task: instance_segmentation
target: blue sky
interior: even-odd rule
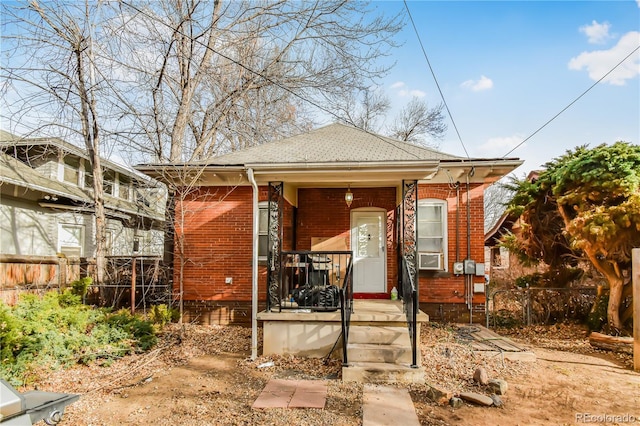
[[[486,1],[408,1],[408,6],[451,113],[470,157],[502,157],[574,100],[625,57],[640,45],[640,1]],[[595,145],[623,140],[637,144],[640,138],[640,50],[546,127],[509,155],[526,161],[515,173],[521,176],[570,149],[583,144]],[[396,111],[414,95],[426,100],[430,106],[436,105],[441,99],[412,25],[409,21],[399,39],[405,44],[392,52],[396,65],[382,84]],[[453,154],[466,155],[451,122],[447,120],[449,129],[439,149]],[[392,13],[405,8],[402,1],[374,3],[381,12]]]

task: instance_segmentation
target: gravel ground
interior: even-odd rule
[[[147,353],[128,356],[110,364],[106,363],[55,371],[42,370],[43,379],[36,383],[37,389],[81,394],[80,400],[67,407],[61,425],[219,425],[361,425],[363,384],[341,382],[341,362],[336,359],[313,359],[273,356],[250,360],[250,329],[236,326],[211,326],[185,325],[183,333],[176,323],[165,328],[156,348]],[[535,363],[504,360],[499,357],[488,358],[477,356],[468,345],[456,338],[456,326],[430,324],[422,328],[422,356],[427,384],[408,386],[422,425],[457,424],[443,418],[452,414],[433,400],[432,386],[451,394],[467,391],[484,392],[471,380],[477,366],[484,366],[490,377],[516,381],[534,374]],[[325,409],[284,409],[252,410],[251,406],[270,378],[320,379],[328,381],[328,395]],[[511,330],[512,337],[520,342],[582,353],[594,350],[584,345],[584,330],[575,326],[562,326],[558,328],[534,328]]]

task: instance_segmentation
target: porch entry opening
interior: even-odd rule
[[[353,293],[386,293],[386,211],[379,211],[352,211],[351,216],[351,245],[353,253]]]

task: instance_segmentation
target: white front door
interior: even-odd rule
[[[353,284],[355,293],[386,293],[386,213],[382,211],[353,211],[351,217],[351,245],[353,252]]]

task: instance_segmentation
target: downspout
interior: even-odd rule
[[[251,313],[252,323],[251,346],[251,359],[254,360],[257,358],[258,343],[258,329],[257,324],[258,302],[258,253],[259,231],[259,191],[258,186],[255,180],[252,167],[247,170],[247,175],[253,189],[253,199],[252,203],[253,207],[253,221],[252,270],[252,309]]]
[[[460,258],[459,254],[460,250],[459,244],[460,224],[460,182],[456,182],[455,186],[456,192],[456,234],[455,245],[456,253],[455,262],[460,262]]]
[[[471,259],[471,226],[470,219],[471,221],[470,208],[470,182],[469,177],[474,175],[475,169],[472,167],[466,178],[467,206],[467,259]],[[469,311],[470,319],[470,324],[474,323],[473,322],[473,275],[467,274],[465,270],[465,280],[467,292],[467,302]]]

